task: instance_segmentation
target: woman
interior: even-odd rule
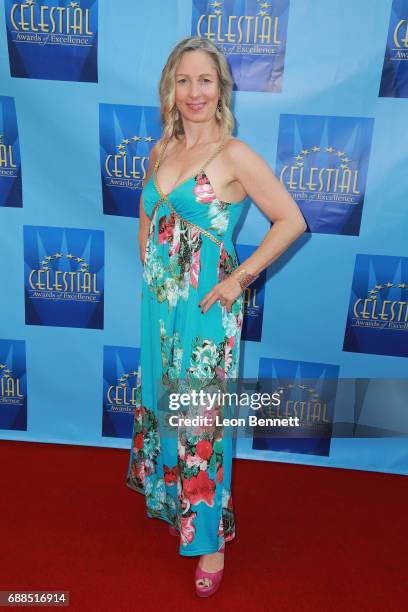
[[[243,292],[262,270],[278,258],[305,229],[306,225],[298,206],[267,165],[247,144],[231,136],[234,126],[230,105],[233,84],[226,59],[214,44],[206,39],[190,37],[177,44],[163,69],[159,88],[163,126],[162,139],[152,148],[140,209],[139,241],[143,272],[141,338],[141,365],[131,453],[126,485],[146,496],[147,516],[166,520],[172,533],[180,537],[179,554],[199,556],[195,585],[198,596],[209,596],[219,587],[224,567],[224,544],[236,536],[231,490],[232,441],[220,427],[190,428],[179,423],[175,435],[166,435],[159,416],[157,383],[162,382],[167,389],[175,389],[176,380],[189,380],[189,389],[237,377],[242,319]],[[236,224],[251,199],[274,224],[256,251],[239,266],[231,236]]]

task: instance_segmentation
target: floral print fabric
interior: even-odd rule
[[[238,376],[239,348],[242,326],[242,294],[235,300],[231,314],[217,302],[203,315],[197,305],[207,292],[239,265],[231,236],[247,199],[232,204],[218,200],[207,176],[203,170],[179,186],[164,199],[154,174],[143,189],[143,203],[146,214],[151,218],[143,270],[141,325],[141,360],[138,372],[133,433],[126,485],[145,496],[147,517],[161,519],[174,526],[180,533],[179,551],[181,555],[199,555],[215,552],[235,537],[235,523],[231,488],[232,438],[223,426],[187,427],[183,425],[173,428],[172,435],[165,431],[159,407],[158,384],[170,390],[178,388],[179,381],[188,381],[191,388],[218,388],[225,381]],[[216,405],[209,411],[205,405],[186,408],[188,416],[200,414],[223,416],[225,407]]]

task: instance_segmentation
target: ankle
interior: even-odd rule
[[[217,571],[223,568],[224,564],[224,554],[219,552],[207,554],[201,556],[199,562],[199,566],[204,570],[212,572],[213,571]]]

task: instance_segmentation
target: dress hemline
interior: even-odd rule
[[[206,549],[206,550],[195,552],[184,552],[178,551],[180,556],[199,556],[207,554],[212,554],[219,551],[219,549],[215,550],[210,550]],[[170,525],[180,533],[178,529],[174,525],[174,524],[165,517],[161,515],[159,516],[154,516],[150,514],[146,511],[146,516],[151,519],[157,519],[161,520],[169,525]],[[141,495],[145,495],[144,491],[141,489],[131,485],[126,480],[126,486],[132,490],[137,492],[141,494]],[[231,541],[235,539],[235,532],[233,537],[228,539],[229,540],[224,539],[224,545]]]

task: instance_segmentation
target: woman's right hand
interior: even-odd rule
[[[149,226],[142,220],[140,220],[139,230],[138,234],[139,250],[139,254],[141,263],[144,264],[145,254],[148,237],[149,230]]]
[[[145,253],[147,240],[143,240],[139,238],[139,248],[140,260],[143,265],[144,265]]]
[[[139,233],[138,231],[140,261],[144,265],[145,254],[151,220],[144,210],[143,199],[142,195],[140,196],[139,213]],[[147,182],[152,172],[153,172],[161,144],[159,140],[153,147],[150,152],[148,169],[144,181],[144,186]]]
[[[139,250],[140,260],[144,265],[145,252],[149,233],[150,223],[150,219],[144,211],[142,198],[141,197],[140,209],[138,238],[139,242]]]

